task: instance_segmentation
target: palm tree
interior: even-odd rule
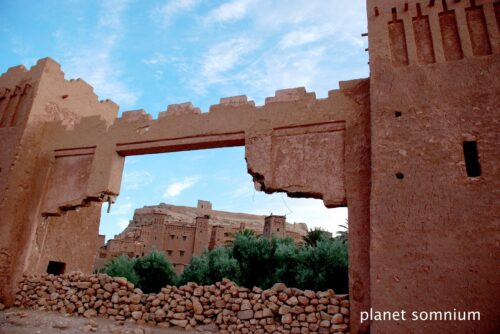
[[[334,238],[340,241],[344,244],[348,243],[348,222],[346,219],[345,225],[338,225],[346,230],[337,231],[337,236]]]
[[[308,231],[307,235],[303,236],[302,238],[305,244],[311,247],[316,247],[317,243],[321,240],[328,238],[329,234],[329,233],[321,228],[315,228],[313,229]]]

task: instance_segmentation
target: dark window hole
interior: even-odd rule
[[[395,114],[396,119],[397,118],[402,116],[402,112],[400,111],[396,111]]]
[[[56,275],[60,275],[64,274],[66,265],[64,262],[50,261],[49,262],[47,269],[47,273],[49,274]]]
[[[469,177],[477,177],[481,175],[481,171],[478,154],[477,143],[476,141],[465,141],[463,144],[464,157],[466,166],[466,172]]]
[[[404,179],[404,174],[400,172],[399,172],[397,173],[396,174],[396,178],[401,180]]]

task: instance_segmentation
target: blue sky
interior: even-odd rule
[[[21,63],[30,68],[39,58],[50,56],[61,64],[67,79],[80,77],[91,84],[100,99],[111,99],[120,105],[120,110],[144,109],[155,117],[170,104],[190,101],[205,111],[221,97],[245,94],[259,105],[277,89],[305,86],[308,91],[314,91],[319,98],[326,97],[328,90],[338,88],[338,81],[368,77],[366,41],[361,35],[366,29],[365,0],[336,1],[332,0],[290,0],[286,1],[254,0],[210,1],[206,0],[108,1],[69,0],[63,1],[0,1],[0,71]],[[326,210],[319,200],[291,199],[282,194],[267,195],[254,191],[250,176],[246,172],[243,147],[175,153],[127,158],[120,197],[109,214],[103,213],[101,232],[110,237],[119,232],[132,216],[134,208],[164,202],[182,205],[195,205],[198,198],[212,201],[215,209],[260,213],[287,214],[289,222],[300,221],[334,231],[346,218],[346,209]]]

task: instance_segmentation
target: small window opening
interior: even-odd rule
[[[49,274],[56,275],[60,275],[64,274],[66,264],[62,262],[53,261],[49,261],[49,263],[47,269],[47,273]]]
[[[395,114],[396,119],[397,118],[402,116],[402,112],[400,111],[396,111]]]
[[[184,251],[180,251],[180,255],[181,257],[184,256],[185,251],[184,253]]]
[[[469,177],[477,177],[481,175],[481,169],[480,167],[477,146],[477,141],[465,141],[463,144],[464,157],[466,166],[466,172]]]
[[[404,174],[400,172],[396,173],[396,178],[400,179],[400,180],[404,179]]]
[[[172,250],[168,250],[167,253],[170,257],[172,254]]]

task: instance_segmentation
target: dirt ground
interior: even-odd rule
[[[38,311],[13,308],[0,312],[0,334],[57,334],[61,333],[68,334],[86,333],[127,334],[190,334],[203,332],[204,333],[215,333],[205,329],[199,329],[196,331],[189,331],[178,329],[143,326],[127,323],[121,325],[114,321],[108,319],[96,318],[88,319],[83,317],[69,316],[60,313],[43,311]]]

